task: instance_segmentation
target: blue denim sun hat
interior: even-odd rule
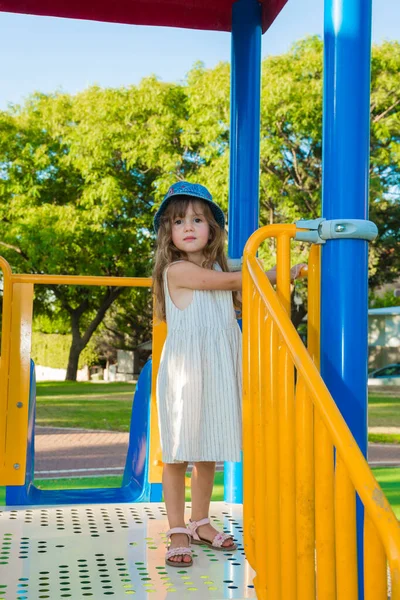
[[[171,200],[175,196],[188,196],[200,199],[208,203],[215,219],[219,226],[224,230],[225,224],[225,217],[221,208],[213,201],[212,196],[206,187],[200,184],[195,184],[183,181],[184,182],[177,182],[170,187],[154,217],[154,227],[156,234],[158,231],[162,215],[166,209]]]

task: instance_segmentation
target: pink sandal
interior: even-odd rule
[[[205,518],[198,521],[193,521],[189,520],[187,527],[189,531],[192,538],[192,543],[200,545],[204,544],[216,550],[223,551],[233,551],[237,549],[237,545],[234,543],[229,546],[223,546],[224,542],[229,539],[234,540],[232,535],[220,532],[216,534],[212,542],[200,537],[197,532],[198,527],[211,523],[210,522],[209,518]]]
[[[169,566],[182,568],[183,567],[189,567],[193,565],[192,555],[192,551],[190,547],[191,536],[187,529],[183,527],[176,527],[169,530],[166,535],[169,539],[174,533],[183,533],[188,536],[189,547],[179,547],[170,549],[170,546],[168,546],[166,555],[165,559],[165,563]],[[171,557],[182,555],[182,561],[170,561]],[[188,562],[183,561],[183,556],[189,556],[191,560]]]

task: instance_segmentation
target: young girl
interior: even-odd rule
[[[241,362],[241,332],[236,320],[235,309],[240,310],[239,292],[242,286],[242,272],[230,272],[225,254],[225,219],[222,210],[214,203],[208,190],[202,185],[179,182],[171,186],[154,218],[154,226],[158,236],[153,280],[157,317],[167,322],[168,332],[161,359],[157,383],[157,396],[161,442],[164,466],[163,473],[163,488],[170,529],[167,533],[170,541],[166,556],[166,564],[177,567],[193,565],[190,543],[205,544],[216,550],[232,551],[236,549],[232,536],[215,530],[209,522],[208,515],[214,479],[216,461],[241,461],[241,401],[242,385]],[[186,528],[184,520],[185,496],[185,478],[188,462],[194,463],[191,481],[192,501],[191,518]],[[297,277],[302,265],[292,268],[292,278]],[[273,284],[276,279],[274,269],[266,274]]]

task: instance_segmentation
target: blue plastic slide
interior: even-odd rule
[[[122,486],[118,488],[107,488],[52,490],[41,490],[34,485],[34,452],[35,430],[36,396],[36,385],[34,364],[31,360],[28,436],[26,477],[24,486],[6,486],[6,504],[10,506],[27,505],[59,505],[75,503],[81,504],[160,501],[162,493],[161,484],[149,484],[148,479],[149,449],[150,443],[150,410],[151,388],[151,360],[149,360],[141,372],[136,388],[131,416],[129,444],[123,478]]]

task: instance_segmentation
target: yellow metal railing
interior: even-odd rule
[[[1,345],[0,368],[0,458],[5,457],[6,447],[6,428],[8,401],[8,387],[10,356],[11,330],[12,289],[11,279],[12,273],[9,264],[0,256],[0,267],[3,273],[3,293],[2,316],[2,332]],[[1,471],[1,461],[0,463],[0,473]]]
[[[3,274],[2,332],[0,366],[0,485],[22,485],[25,480],[28,425],[28,414],[33,298],[34,284],[47,285],[51,284],[88,286],[151,287],[152,283],[151,278],[75,276],[22,274],[13,274],[7,261],[0,257],[0,268]],[[161,451],[158,432],[158,423],[155,390],[154,384],[151,405],[150,467],[148,480],[155,482],[161,482]],[[157,370],[165,335],[165,328],[161,325],[153,325],[153,361],[156,365],[153,369],[153,379]]]
[[[364,533],[365,545],[364,583],[366,600],[388,600],[387,563],[390,569],[390,598],[400,600],[400,531],[398,522],[319,373],[319,249],[312,247],[309,265],[308,352],[290,320],[290,245],[296,231],[295,225],[276,225],[259,229],[250,239],[245,247],[243,278],[244,405],[243,414],[244,458],[244,541],[246,556],[256,572],[255,585],[258,600],[358,600],[356,525],[356,491],[364,505],[365,513]],[[275,292],[256,257],[259,246],[267,237],[277,237],[277,288]]]

